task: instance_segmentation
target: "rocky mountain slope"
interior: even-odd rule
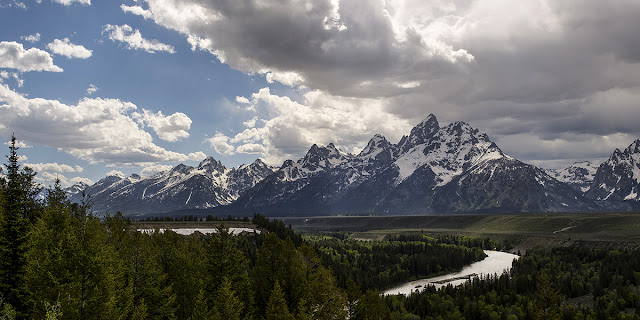
[[[395,145],[380,135],[374,135],[363,150],[357,155],[345,153],[332,144],[325,146],[313,145],[304,157],[296,161],[287,160],[277,169],[256,160],[253,164],[229,169],[213,158],[206,158],[197,168],[181,165],[148,178],[109,176],[88,187],[77,185],[73,198],[78,201],[82,188],[90,196],[94,208],[98,213],[121,211],[127,214],[155,214],[178,211],[182,214],[190,214],[196,209],[204,209],[196,213],[249,215],[256,212],[275,216],[314,215],[372,213],[393,214],[535,212],[572,212],[640,209],[640,139],[623,151],[616,150],[610,158],[598,167],[588,162],[580,162],[560,170],[545,170],[522,162],[506,154],[485,134],[463,122],[457,122],[441,127],[435,116],[429,115]]]
[[[181,164],[168,171],[158,173],[148,178],[142,178],[135,174],[128,177],[124,177],[115,175],[106,177],[83,191],[90,197],[93,210],[99,213],[121,211],[128,214],[159,213],[184,209],[201,209],[230,204],[242,193],[273,172],[274,168],[268,166],[259,159],[249,165],[244,165],[237,168],[227,168],[218,161],[210,157],[204,160],[196,167],[192,167]],[[76,193],[71,200],[80,201],[80,193]]]
[[[622,202],[633,208],[640,209],[640,140],[639,138],[622,151],[618,149],[615,150],[608,160],[601,164],[594,177],[591,187],[586,193],[587,197],[602,203],[606,201],[613,202]]]
[[[456,122],[441,128],[435,116],[430,115],[397,144],[391,144],[383,136],[375,135],[361,153],[356,156],[344,154],[331,145],[325,147],[313,145],[305,157],[295,162],[289,160],[276,172],[249,190],[224,210],[236,213],[260,212],[284,215],[345,213],[377,213],[400,214],[465,212],[522,212],[587,210],[594,207],[589,200],[584,200],[581,193],[547,174],[544,170],[523,163],[503,153],[485,134],[463,122]]]
[[[564,169],[553,169],[547,170],[548,174],[560,181],[568,184],[582,192],[586,192],[590,187],[595,176],[598,166],[588,161],[581,162],[577,162]]]

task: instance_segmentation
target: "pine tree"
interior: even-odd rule
[[[343,294],[337,287],[335,279],[329,270],[319,265],[317,269],[311,276],[309,290],[312,314],[315,319],[345,319],[347,315],[346,300]]]
[[[288,239],[286,241],[280,240],[274,233],[268,233],[264,242],[258,251],[256,265],[252,272],[253,287],[255,291],[255,295],[256,309],[263,313],[270,297],[269,293],[277,281],[283,292],[291,310],[296,310],[300,301],[307,298],[309,292],[308,287],[307,270],[301,253],[297,251],[292,241]]]
[[[266,307],[265,316],[265,320],[293,320],[294,318],[289,311],[285,297],[281,287],[278,281],[276,281],[268,302]]]
[[[250,286],[250,282],[248,274],[248,262],[242,252],[238,249],[235,237],[227,231],[229,230],[222,225],[217,228],[217,233],[206,238],[205,250],[207,257],[207,265],[205,273],[205,288],[206,292],[209,297],[215,297],[224,280],[229,282],[230,287],[241,300],[247,302],[244,306],[243,314],[251,314],[253,310],[253,295]]]
[[[36,173],[28,167],[22,168],[18,162],[19,158],[17,153],[16,138],[12,136],[6,169],[6,176],[2,185],[2,202],[3,208],[0,223],[0,294],[6,303],[12,305],[20,316],[26,312],[26,293],[24,284],[26,239],[30,224],[39,217],[39,207],[36,196],[40,191],[33,179]]]
[[[561,314],[560,303],[561,299],[559,291],[557,289],[553,288],[549,277],[546,273],[542,273],[538,279],[538,290],[536,294],[536,308],[535,319],[545,319],[550,320],[561,319]]]
[[[390,311],[386,304],[382,300],[377,292],[368,290],[365,294],[361,296],[356,307],[356,310],[354,319],[359,320],[388,320],[392,319]]]
[[[243,303],[238,298],[233,291],[231,281],[225,278],[218,289],[216,294],[214,306],[215,306],[215,314],[217,319],[234,320],[240,320],[241,318],[243,307]]]

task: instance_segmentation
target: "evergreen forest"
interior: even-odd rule
[[[343,233],[299,234],[281,222],[257,214],[250,220],[260,232],[232,235],[224,225],[225,219],[210,217],[221,222],[217,233],[183,236],[171,231],[144,233],[136,232],[136,222],[118,213],[100,218],[92,214],[90,200],[79,204],[69,202],[59,182],[45,190],[43,200],[38,197],[42,190],[34,179],[36,172],[19,164],[16,142],[13,138],[0,182],[0,319],[406,319],[640,319],[640,252],[627,249],[595,249],[582,246],[533,249],[514,263],[510,273],[473,280],[459,287],[427,288],[409,296],[381,296],[379,291],[404,282],[450,272],[484,258],[483,249],[507,249],[492,240],[450,235],[432,235],[417,233],[391,235],[380,241],[364,242],[351,239]]]

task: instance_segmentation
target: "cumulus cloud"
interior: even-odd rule
[[[125,175],[122,171],[116,170],[112,170],[108,172],[107,171],[106,176],[114,176],[125,177]]]
[[[141,7],[136,5],[132,6],[128,6],[123,4],[120,6],[122,11],[126,13],[132,13],[132,14],[141,16],[145,19],[153,18],[152,17],[152,15],[150,11],[146,10]]]
[[[188,116],[180,112],[175,113],[169,116],[164,116],[161,111],[154,113],[148,110],[143,109],[143,113],[134,113],[133,115],[141,124],[145,124],[154,129],[154,130],[160,139],[170,142],[178,141],[179,139],[188,137],[189,133],[186,131],[190,129],[192,121]]]
[[[71,184],[82,183],[86,183],[84,184],[91,185],[95,183],[91,180],[91,179],[83,177],[74,177],[69,180]]]
[[[249,128],[251,128],[255,127],[257,119],[257,117],[253,117],[253,118],[244,122],[243,121],[243,125]]]
[[[53,54],[62,55],[68,58],[75,58],[86,59],[92,56],[92,50],[87,50],[84,46],[80,45],[72,44],[68,38],[61,39],[63,40],[57,39],[47,45],[47,47]]]
[[[235,147],[230,144],[229,143],[230,138],[226,136],[219,132],[216,132],[215,136],[205,139],[205,142],[209,143],[214,149],[217,153],[224,155],[229,155],[234,154]]]
[[[66,164],[50,163],[37,163],[29,164],[25,163],[24,165],[33,168],[37,172],[48,172],[65,173],[69,173],[82,172],[85,170],[78,165],[72,166]]]
[[[0,68],[5,68],[16,69],[21,72],[36,71],[41,71],[62,72],[63,69],[53,64],[53,59],[49,53],[45,51],[36,48],[32,48],[25,50],[21,43],[14,42],[2,41],[0,44]]]
[[[86,91],[87,95],[91,95],[98,91],[99,89],[96,85],[92,84],[90,84]]]
[[[373,99],[351,98],[333,96],[317,90],[304,93],[302,102],[296,102],[285,96],[273,95],[269,88],[263,88],[252,95],[250,99],[246,98],[253,107],[261,113],[275,115],[269,119],[262,119],[263,127],[250,127],[232,137],[227,137],[219,133],[212,139],[226,150],[242,153],[259,154],[268,162],[275,165],[286,159],[296,159],[304,155],[310,146],[315,143],[324,144],[333,143],[346,150],[359,150],[377,133],[385,135],[391,142],[396,142],[412,128],[410,123],[384,111],[389,102],[384,99]],[[255,122],[256,118],[249,120]]]
[[[83,98],[75,105],[67,105],[58,101],[38,98],[29,99],[12,90],[8,86],[0,84],[0,134],[7,136],[14,133],[25,141],[39,145],[55,147],[76,157],[96,163],[101,162],[109,164],[128,165],[136,165],[166,161],[183,161],[189,158],[185,154],[169,151],[153,143],[151,135],[142,128],[133,117],[137,106],[129,102],[124,102],[117,99]]]
[[[594,137],[610,150],[624,146],[640,135],[640,127],[628,125],[632,120],[640,118],[640,108],[629,108],[627,98],[637,96],[640,91],[640,46],[636,34],[640,27],[640,2],[633,0],[609,1],[587,0],[579,2],[524,0],[456,0],[434,1],[404,0],[374,1],[340,1],[322,0],[307,2],[293,0],[241,3],[231,0],[142,0],[136,9],[127,12],[140,15],[162,26],[182,33],[193,48],[210,52],[223,62],[243,72],[265,75],[266,80],[296,87],[306,86],[307,91],[357,105],[373,98],[381,100],[375,110],[402,122],[414,124],[432,112],[444,123],[463,120],[487,132],[496,141],[512,141],[516,138],[536,142],[528,145],[514,143],[503,146],[505,151],[526,161],[550,162],[535,155],[560,152],[563,144],[579,144]],[[286,147],[309,141],[307,136],[289,138],[291,143],[262,144],[266,150],[277,149],[280,155],[291,154]],[[331,106],[337,113],[350,114],[349,105],[339,103]],[[579,158],[580,153],[575,148],[565,148],[565,159]],[[630,141],[615,146],[611,136],[624,136]],[[358,126],[344,134],[351,137],[358,136]],[[254,132],[264,133],[266,129],[250,128],[244,135]],[[237,103],[248,104],[242,99],[235,99]],[[283,119],[277,113],[273,119]]]
[[[161,25],[184,34],[193,47],[213,53],[221,61],[239,70],[264,74],[270,82],[277,81],[290,86],[304,85],[317,89],[327,89],[344,94],[365,91],[379,95],[401,92],[388,83],[418,81],[427,73],[440,72],[453,72],[470,64],[475,58],[465,49],[453,45],[449,39],[451,35],[447,29],[430,27],[429,21],[435,20],[435,12],[425,16],[415,16],[411,24],[394,16],[405,5],[396,1],[379,2],[375,1],[361,2],[323,0],[311,2],[303,2],[295,0],[240,4],[232,0],[214,2],[201,0],[176,1],[172,0],[145,0],[147,7],[136,9],[139,13]],[[377,80],[365,86],[357,85],[371,79]],[[428,13],[425,9],[418,14]],[[407,7],[420,4],[406,4]]]
[[[143,37],[138,29],[134,29],[128,25],[112,25],[108,24],[103,27],[102,33],[108,35],[108,38],[114,42],[116,41],[125,43],[127,48],[131,50],[142,50],[151,53],[162,52],[175,53],[174,47],[163,43],[155,39],[149,40]]]
[[[147,166],[142,169],[140,175],[143,177],[149,177],[161,172],[163,172],[172,169],[173,167],[169,165],[155,164],[157,165]]]
[[[206,154],[205,153],[201,151],[196,151],[198,152],[189,153],[188,156],[189,160],[196,161],[198,162],[203,160],[206,158]]]
[[[89,184],[93,183],[89,178],[77,177],[70,178],[65,174],[72,173],[80,173],[84,171],[84,169],[77,165],[73,166],[65,164],[51,163],[36,163],[32,164],[26,163],[24,165],[32,168],[37,173],[36,177],[36,181],[46,186],[54,185],[55,181],[59,180],[62,187],[67,187],[79,182],[83,182]]]
[[[15,142],[16,147],[20,148],[21,149],[28,149],[34,147],[32,146],[27,144],[22,141],[18,141],[16,138],[16,144]],[[11,141],[6,141],[8,142],[3,143],[7,146],[11,146]]]
[[[21,40],[33,43],[39,42],[41,37],[40,33],[34,33],[36,34],[25,36],[21,36],[20,38]]]
[[[3,83],[5,79],[13,78],[18,86],[18,87],[22,87],[24,84],[24,80],[20,78],[20,77],[19,73],[15,72],[7,72],[6,70],[2,70],[1,72],[0,70],[0,83]]]

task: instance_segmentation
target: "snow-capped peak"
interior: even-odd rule
[[[347,157],[344,153],[337,149],[333,143],[330,143],[327,147],[321,146],[314,144],[307,153],[304,158],[299,160],[298,163],[304,168],[311,171],[315,171],[320,168],[325,168],[334,167],[340,164]]]
[[[401,150],[401,152],[405,152],[417,145],[422,144],[430,140],[440,129],[438,121],[434,115],[430,113],[430,115],[413,128],[409,136],[404,136],[398,145]]]
[[[198,169],[200,169],[208,171],[223,171],[226,169],[224,165],[219,161],[215,159],[212,157],[207,157],[199,164]]]
[[[410,176],[420,167],[427,165],[436,174],[437,186],[446,184],[454,177],[460,174],[466,169],[482,161],[496,160],[507,156],[494,143],[490,141],[487,135],[463,122],[455,122],[441,128],[429,136],[424,136],[425,141],[401,152],[401,156],[395,161],[399,174],[395,181],[397,185]],[[412,134],[416,131],[414,127]],[[431,121],[435,121],[435,116]],[[412,145],[407,142],[407,146]]]
[[[598,168],[598,166],[588,161],[583,161],[581,162],[577,162],[563,169],[554,169],[546,170],[547,173],[559,181],[566,183],[583,192],[586,192],[589,188],[594,178]]]

